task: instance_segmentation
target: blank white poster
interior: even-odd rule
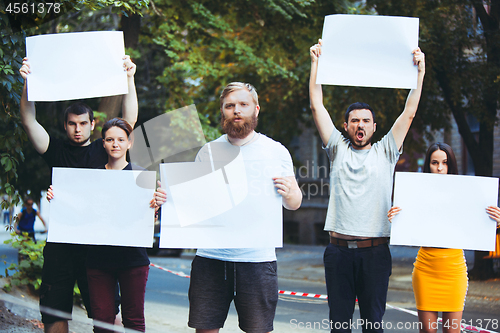
[[[322,39],[323,43],[322,50],[318,65],[317,84],[372,87],[403,88],[416,88],[417,82],[418,68],[413,63],[412,51],[418,47],[419,23],[419,18],[382,16],[378,15],[348,15],[338,14],[325,17]]]
[[[154,196],[156,173],[152,171],[124,170],[107,170],[68,168],[53,168],[53,184],[54,198],[50,203],[50,223],[48,237],[48,241],[53,242],[100,245],[111,245],[145,247],[152,247],[154,228],[154,209],[149,207],[149,202]]]
[[[122,31],[105,31],[101,32],[83,32],[39,35],[26,38],[26,52],[31,71],[27,79],[28,101],[52,101],[69,100],[116,95],[128,94],[127,75],[123,67],[123,59],[125,55],[123,35]]]
[[[395,172],[394,206],[399,206],[403,210],[392,220],[391,233],[391,245],[403,245],[493,251],[495,247],[496,222],[489,218],[486,212],[486,206],[496,206],[498,198],[498,178],[401,172]]]

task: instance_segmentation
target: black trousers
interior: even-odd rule
[[[392,261],[388,244],[383,244],[373,247],[352,249],[347,247],[329,244],[326,249],[324,255],[325,274],[330,312],[330,324],[331,332],[350,332],[354,328],[362,327],[362,332],[383,332],[382,318],[385,312],[388,284],[392,266]],[[353,322],[353,314],[357,297],[361,320]]]

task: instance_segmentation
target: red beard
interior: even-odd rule
[[[227,118],[222,113],[221,122],[221,126],[224,132],[230,137],[235,138],[242,139],[248,136],[256,127],[258,123],[258,118],[255,112],[252,116],[248,117],[237,117],[243,120],[242,122],[238,123],[234,122],[235,117]]]

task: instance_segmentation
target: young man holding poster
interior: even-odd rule
[[[311,48],[310,102],[314,120],[327,153],[330,159],[330,196],[325,228],[330,234],[330,243],[326,249],[324,256],[325,272],[330,312],[331,332],[350,332],[355,303],[357,297],[363,326],[363,332],[383,332],[382,318],[384,314],[389,278],[391,271],[391,257],[388,245],[390,230],[387,212],[391,206],[391,198],[394,169],[401,153],[403,142],[416,113],[421,93],[425,71],[425,57],[418,47],[413,52],[413,63],[418,66],[418,77],[417,88],[410,91],[403,111],[387,135],[372,145],[371,139],[376,127],[373,109],[366,103],[355,103],[349,106],[345,114],[344,129],[347,135],[347,139],[335,127],[323,103],[322,88],[316,81],[318,66],[318,59],[321,54],[321,40]]]
[[[20,107],[22,123],[33,146],[50,167],[96,168],[107,163],[108,157],[101,138],[91,143],[90,136],[95,124],[92,109],[83,103],[75,103],[69,106],[65,112],[64,127],[69,140],[60,140],[49,135],[36,119],[35,103],[27,101],[27,90],[26,79],[30,72],[30,67],[26,57],[20,70],[21,75],[25,81]],[[73,288],[77,281],[89,317],[91,317],[85,260],[87,256],[87,247],[83,245],[47,242],[44,251],[44,262],[40,292],[40,303],[42,318],[45,328],[45,332],[68,332],[68,319],[70,319],[73,305]],[[123,117],[133,127],[137,120],[138,112],[138,104],[135,86],[134,77],[136,66],[131,60],[129,56],[125,56],[123,67],[127,73],[128,87],[128,94],[124,95],[122,103],[122,111]],[[60,317],[50,310],[61,311],[68,315]]]
[[[198,249],[192,264],[189,294],[190,309],[188,325],[200,333],[216,333],[222,328],[228,313],[230,303],[234,300],[239,320],[239,327],[246,332],[265,333],[273,330],[273,323],[278,297],[275,248],[248,248],[246,249]],[[295,179],[291,157],[286,147],[264,135],[254,131],[260,109],[257,92],[252,85],[239,82],[234,82],[225,87],[220,97],[222,128],[226,134],[204,146],[198,154],[196,160],[203,162],[221,162],[214,154],[230,155],[236,148],[246,161],[259,160],[277,161],[280,165],[281,175],[273,178],[276,190],[282,197],[282,205],[289,210],[298,210],[302,200],[302,194]]]

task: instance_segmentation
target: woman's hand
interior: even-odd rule
[[[394,206],[389,210],[387,215],[390,222],[392,223],[392,219],[401,211],[401,208],[396,206]]]
[[[161,186],[161,182],[159,181],[157,181],[158,187],[154,195],[154,197],[150,202],[150,207],[153,208],[157,209],[167,201],[167,194],[166,190],[162,189]]]
[[[53,187],[54,186],[50,185],[48,191],[47,189],[47,193],[46,197],[49,202],[54,198]]]
[[[490,218],[497,222],[497,228],[499,228],[500,226],[500,208],[495,206],[490,206],[486,208],[486,210]]]

